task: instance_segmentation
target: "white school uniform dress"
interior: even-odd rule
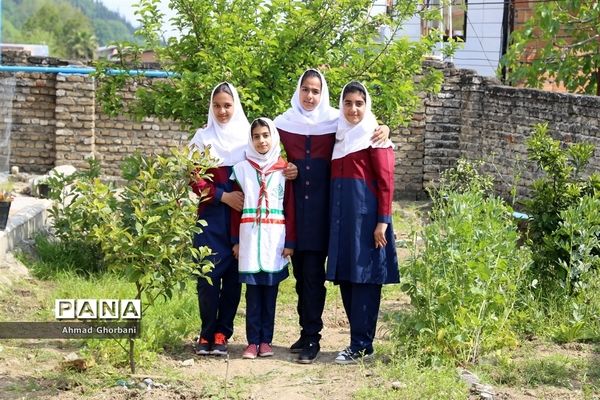
[[[284,207],[284,200],[286,179],[283,173],[287,163],[280,158],[280,142],[278,133],[272,121],[266,118],[260,118],[268,123],[272,139],[272,146],[268,154],[259,154],[253,147],[251,137],[246,152],[246,159],[233,167],[232,179],[236,179],[244,194],[244,201],[239,230],[239,254],[238,261],[240,274],[252,274],[262,272],[277,274],[288,267],[289,259],[282,256],[286,237]]]

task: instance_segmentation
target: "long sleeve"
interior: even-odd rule
[[[283,205],[284,209],[285,223],[285,229],[286,233],[284,246],[287,248],[294,249],[296,246],[296,226],[295,203],[293,191],[293,185],[292,181],[287,180],[285,185],[284,200]]]
[[[377,184],[377,188],[376,193],[378,205],[378,222],[387,223],[391,223],[393,193],[394,191],[394,154],[392,148],[370,148],[369,152],[375,180]]]
[[[230,222],[231,240],[232,244],[239,244],[239,234],[241,218],[242,213],[232,208],[230,214],[231,217]],[[242,191],[242,190],[238,183],[234,181],[233,187],[233,191]]]
[[[189,183],[194,193],[201,197],[205,197],[209,201],[213,203],[219,203],[224,192],[222,188],[219,188],[213,179],[208,179],[200,178],[196,180],[192,179]],[[209,170],[210,174],[214,170]]]

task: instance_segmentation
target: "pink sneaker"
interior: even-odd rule
[[[258,356],[262,357],[266,357],[273,356],[273,349],[271,345],[267,343],[262,343],[259,345],[258,352]]]
[[[244,351],[242,355],[242,358],[247,359],[254,359],[257,357],[259,350],[258,351],[258,346],[255,344],[249,344]]]

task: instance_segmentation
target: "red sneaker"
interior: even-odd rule
[[[259,350],[257,345],[255,344],[249,344],[244,351],[242,355],[242,358],[247,359],[254,359],[257,357]]]
[[[273,356],[273,349],[271,345],[267,343],[261,343],[258,348],[258,356],[262,357],[266,357]]]

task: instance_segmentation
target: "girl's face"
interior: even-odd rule
[[[220,124],[225,124],[229,122],[233,115],[234,111],[234,101],[232,96],[225,92],[219,92],[213,96],[212,107],[215,116],[217,120]]]
[[[321,82],[319,78],[315,76],[306,77],[301,84],[299,96],[301,105],[303,109],[307,111],[311,111],[315,109],[318,105],[320,101],[321,97]]]
[[[358,92],[351,92],[347,93],[343,100],[343,114],[347,121],[355,125],[362,121],[364,116],[366,107],[366,103],[362,93]]]
[[[272,143],[272,139],[271,134],[268,127],[259,125],[252,129],[251,135],[253,146],[256,151],[261,154],[265,154],[271,149]]]

